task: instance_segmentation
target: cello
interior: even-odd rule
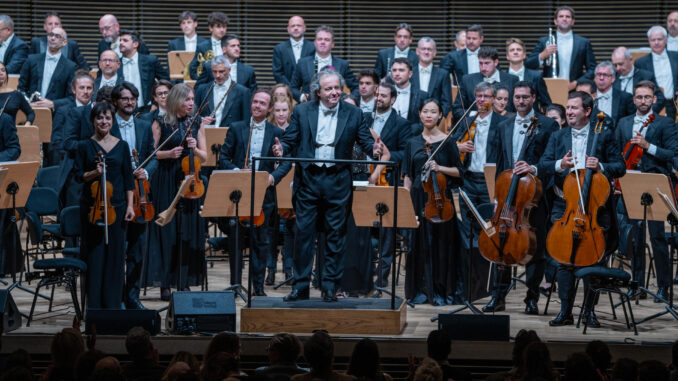
[[[427,200],[424,212],[426,219],[432,223],[443,223],[449,221],[454,215],[454,205],[450,199],[446,197],[445,192],[447,188],[447,180],[444,174],[429,170],[422,177],[422,186],[427,195]],[[431,144],[426,141],[425,148],[430,162],[432,155],[431,148]],[[445,143],[444,140],[441,145]]]
[[[116,215],[115,210],[111,203],[111,198],[114,191],[113,185],[106,180],[106,171],[105,156],[102,151],[98,151],[98,162],[103,163],[102,168],[102,174],[100,179],[93,182],[90,187],[91,195],[94,200],[94,204],[90,207],[89,216],[89,222],[94,225],[104,227],[104,241],[107,246],[108,244],[108,226],[114,223],[116,219]]]
[[[635,170],[640,162],[643,154],[645,150],[639,146],[628,141],[625,146],[622,154],[625,164],[627,170]],[[646,128],[653,122],[655,118],[655,114],[651,113],[640,128],[639,132],[642,132]],[[621,191],[621,186],[619,181],[615,181],[615,186],[616,190]]]
[[[542,188],[541,181],[533,174],[515,175],[511,168],[500,173],[496,179],[495,192],[495,198],[498,202],[493,217],[489,222],[498,234],[488,234],[488,230],[481,230],[478,243],[480,253],[490,261],[506,265],[525,264],[530,261],[536,250],[536,240],[535,229],[530,226],[529,220],[530,210],[537,205],[542,194]],[[530,124],[527,128],[517,161],[524,161],[527,147],[538,126],[538,117],[534,114]]]
[[[152,220],[155,214],[154,208],[152,204],[149,200],[150,190],[150,185],[148,179],[136,179],[135,184],[135,189],[133,193],[133,207],[135,215],[133,222],[138,223],[144,223]],[[139,168],[139,158],[136,149],[133,148],[132,155],[135,168]]]
[[[604,234],[604,228],[598,224],[598,211],[605,205],[610,193],[610,184],[604,175],[591,169],[573,169],[565,178],[563,190],[566,207],[562,217],[554,223],[548,234],[546,242],[547,249],[553,259],[564,265],[580,267],[596,264],[603,258],[606,248],[606,242]],[[595,155],[595,150],[602,128],[605,115],[601,112],[597,115],[598,120],[593,131],[588,132],[594,134],[592,147],[588,147],[589,156]]]
[[[465,133],[462,136],[457,142],[458,144],[462,144],[468,141],[474,141],[475,137],[476,130],[476,126],[475,122],[480,114],[490,111],[490,103],[485,103],[479,107],[478,111],[472,118]],[[459,155],[461,163],[464,163],[466,158],[466,152],[460,152]]]

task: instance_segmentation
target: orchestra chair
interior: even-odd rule
[[[186,68],[190,63],[194,57],[195,53],[190,51],[171,51],[167,53],[167,54],[170,77],[171,80],[177,80],[186,79],[184,76],[184,72]]]
[[[567,98],[569,93],[568,88],[569,83],[567,79],[555,78],[544,78],[550,98],[554,104],[559,104],[563,106],[567,105]]]
[[[44,252],[57,250],[61,248],[60,242],[63,238],[60,233],[61,228],[59,223],[43,223],[45,217],[50,216],[55,216],[55,220],[59,215],[59,205],[58,195],[54,189],[46,187],[35,187],[31,189],[25,208],[28,227],[29,235],[33,244],[41,246],[40,253],[44,259]],[[31,252],[28,249],[28,235],[27,238],[27,252]]]
[[[20,75],[18,74],[9,74],[8,76],[8,80],[7,87],[13,90],[17,90]]]
[[[349,87],[345,85],[343,88],[343,93],[348,94],[346,95],[350,95],[351,94],[351,90],[348,88]]]
[[[50,188],[54,190],[58,193],[57,188],[58,178],[60,171],[60,166],[54,166],[39,168],[38,173],[36,177],[37,186]]]
[[[52,112],[50,108],[44,107],[35,107],[33,109],[35,113],[35,119],[32,125],[39,128],[40,143],[49,143],[51,138],[52,126]],[[26,123],[26,116],[23,111],[19,110],[16,117],[16,125],[22,125]]]
[[[450,129],[452,126],[453,113],[450,111],[445,118],[442,119],[438,127],[440,130],[446,134],[449,134]]]
[[[89,71],[89,75],[93,78],[96,79],[98,76],[99,69],[97,68],[93,68]]]
[[[651,53],[652,52],[648,50],[646,51],[632,51],[631,53],[632,59],[634,62],[640,58],[641,58]]]
[[[29,162],[34,161],[41,162],[41,148],[39,132],[39,128],[35,126],[17,126],[17,136],[18,136],[21,149],[21,153],[17,161],[22,162]]]

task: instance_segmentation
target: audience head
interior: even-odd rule
[[[416,52],[419,57],[419,61],[420,65],[426,66],[430,65],[437,54],[436,43],[434,39],[430,37],[426,36],[421,38],[418,42]]]
[[[124,81],[114,87],[111,93],[111,103],[115,106],[118,113],[122,116],[128,117],[132,116],[136,108],[139,92],[135,86],[130,82]],[[138,335],[141,332],[135,331],[137,328],[142,330],[148,334],[142,327],[135,327],[128,332],[128,341],[130,338],[130,334]]]
[[[540,338],[534,330],[528,330],[522,329],[516,334],[515,341],[512,353],[512,361],[514,366],[518,367],[522,365],[523,352],[528,345],[534,342],[541,342]]]
[[[377,86],[379,82],[379,77],[374,69],[364,69],[359,72],[358,80],[359,78],[359,92],[360,96],[364,99],[371,99],[375,94]]]
[[[585,352],[576,352],[571,354],[570,354],[565,362],[565,367],[564,371],[566,380],[591,381],[599,381],[600,379],[598,373],[594,364],[590,357]]]
[[[22,367],[12,367],[7,369],[2,373],[2,377],[0,377],[0,381],[34,381],[32,370],[28,368]]]
[[[157,351],[152,343],[150,333],[142,327],[133,327],[128,333],[125,342],[125,347],[133,362],[145,362],[149,360],[155,361],[157,358]],[[122,93],[126,91],[130,91],[130,89],[125,89]]]
[[[628,358],[621,358],[616,360],[612,369],[611,377],[613,381],[636,381],[638,376],[638,362],[632,359]]]
[[[540,341],[529,343],[522,353],[522,364],[520,369],[521,375],[523,379],[531,379],[540,378],[546,380],[555,380],[555,374],[552,362],[548,348],[545,344]]]
[[[109,369],[121,372],[122,370],[121,365],[118,359],[112,356],[105,356],[102,358],[96,363],[95,368],[95,372],[98,370],[105,369]]]
[[[554,119],[558,124],[560,129],[561,128],[565,127],[567,124],[566,114],[565,107],[559,104],[552,104],[547,106],[545,115],[550,118]]]
[[[22,349],[17,349],[8,355],[5,361],[5,371],[15,368],[21,368],[29,370],[32,370],[32,360],[30,354],[26,350]]]
[[[225,56],[231,61],[235,62],[240,56],[240,39],[237,34],[229,33],[221,40],[222,49]]]
[[[668,35],[667,31],[664,27],[657,25],[650,27],[647,33],[648,41],[651,49],[653,53],[658,54],[663,53],[666,47],[667,43]]]
[[[638,367],[638,381],[669,381],[670,373],[666,366],[661,362],[657,360],[647,360],[640,363]]]
[[[610,352],[609,347],[603,341],[597,340],[593,340],[587,344],[586,349],[585,348],[586,353],[591,359],[599,372],[603,373],[607,371],[610,367],[612,362],[612,356]]]
[[[565,5],[557,7],[554,13],[554,23],[556,26],[558,31],[562,33],[566,33],[570,31],[574,25],[575,21],[575,12],[573,8]]]
[[[481,25],[477,24],[472,24],[466,31],[466,48],[471,51],[476,51],[480,47],[484,40],[483,30]]]
[[[347,372],[348,375],[351,375],[359,379],[377,380],[381,379],[379,375],[380,369],[380,358],[378,346],[374,341],[368,338],[364,338],[357,343],[354,347],[351,356]]]
[[[315,45],[316,53],[319,57],[324,58],[331,54],[331,52],[334,47],[334,39],[335,35],[334,30],[331,26],[326,25],[322,25],[317,28],[316,27],[314,45]]]
[[[268,121],[272,124],[284,129],[289,125],[290,120],[293,108],[292,98],[288,98],[287,96],[273,96],[273,108],[271,112],[268,117]]]
[[[298,337],[293,334],[287,333],[279,333],[272,337],[267,347],[269,363],[274,364],[281,362],[286,363],[295,363],[300,355],[302,347],[302,344]]]
[[[206,350],[205,354],[203,358],[203,365],[210,356],[220,352],[224,352],[228,354],[232,354],[234,356],[239,357],[240,353],[240,345],[239,336],[232,332],[220,332],[212,338]]]
[[[190,11],[183,11],[178,18],[182,32],[186,36],[190,38],[194,36],[196,32],[198,25],[198,20],[197,16],[194,12]]]
[[[99,23],[99,30],[102,35],[103,39],[108,43],[116,41],[119,35],[120,27],[117,19],[114,15],[110,14],[105,14],[100,18]]]
[[[611,56],[611,61],[614,66],[615,71],[621,76],[625,76],[629,74],[634,68],[633,64],[633,60],[631,52],[626,47],[622,46],[616,48],[613,52]]]
[[[166,102],[169,92],[173,86],[171,82],[164,79],[160,79],[155,82],[152,89],[152,93],[155,103],[157,103],[159,108],[164,111],[166,107]]]
[[[394,35],[394,39],[397,47],[402,51],[406,49],[411,45],[413,37],[413,32],[412,28],[409,24],[405,23],[401,23],[396,26]]]
[[[238,373],[239,369],[239,359],[235,353],[217,352],[212,354],[204,360],[204,364],[201,370],[202,381],[222,381],[230,376]]]
[[[89,74],[89,73],[83,70],[79,70],[75,72],[72,82],[71,80],[71,90],[74,94],[75,98],[80,104],[85,105],[91,101],[94,89],[94,80]]]
[[[340,102],[345,84],[344,78],[339,73],[332,69],[326,68],[315,74],[310,85],[311,99],[314,100],[319,100],[326,108],[333,108]]]
[[[317,377],[323,377],[329,375],[332,369],[332,365],[334,357],[334,344],[329,334],[324,331],[317,331],[304,343],[304,357],[309,364],[313,375]]]
[[[672,364],[674,368],[678,368],[678,340],[677,340],[673,343],[672,348]]]
[[[443,375],[442,370],[438,364],[434,359],[428,358],[424,358],[416,370],[412,381],[442,381]]]
[[[195,372],[199,372],[200,367],[200,363],[196,357],[191,352],[185,351],[177,351],[170,361],[169,366],[171,366],[176,363],[182,363],[186,364],[191,371]]]
[[[229,22],[229,19],[224,12],[213,12],[209,14],[207,21],[208,23],[208,28],[211,34],[211,37],[216,40],[220,40],[226,35]]]
[[[466,30],[461,30],[455,35],[455,39],[454,43],[456,50],[462,50],[466,49]]]
[[[439,362],[447,360],[451,351],[451,339],[448,333],[443,330],[438,329],[430,332],[427,338],[427,356]]]
[[[121,370],[110,368],[102,368],[100,369],[96,369],[91,376],[91,380],[102,381],[127,381],[127,379]]]
[[[299,41],[304,36],[306,29],[304,20],[301,16],[295,15],[288,20],[287,31],[290,37],[296,41]]]
[[[93,373],[98,362],[106,356],[102,351],[94,349],[84,352],[79,356],[76,362],[75,373],[75,377],[76,381],[89,381],[92,374]]]
[[[83,341],[81,336],[77,334],[71,329],[64,329],[53,337],[50,350],[53,364],[56,369],[74,369],[77,357],[85,350]],[[111,105],[103,102],[101,108],[94,107],[91,114],[95,117],[107,111],[111,118],[114,112]],[[89,120],[93,120],[92,115]]]
[[[110,78],[114,76],[117,72],[120,67],[120,61],[118,55],[112,50],[106,50],[101,53],[98,64],[100,70],[105,78]]]

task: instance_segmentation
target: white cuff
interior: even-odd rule
[[[648,147],[647,151],[650,155],[655,156],[656,154],[657,148],[654,144],[650,144],[649,149]]]

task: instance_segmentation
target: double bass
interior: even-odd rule
[[[566,207],[562,217],[555,222],[548,234],[546,242],[547,249],[553,259],[564,265],[580,267],[594,265],[602,259],[606,250],[606,242],[603,227],[598,224],[598,212],[606,203],[610,193],[610,184],[604,175],[591,169],[577,169],[571,171],[566,177],[563,187],[564,198],[566,202]],[[588,133],[594,133],[593,143],[588,149],[588,156],[594,156],[598,141],[602,128],[605,115],[601,112],[597,115],[598,119],[594,129]]]
[[[539,203],[542,193],[542,185],[540,180],[532,174],[516,175],[511,168],[504,171],[497,177],[495,188],[496,209],[490,223],[494,229],[491,230],[493,234],[488,234],[488,230],[484,229],[480,233],[478,244],[480,253],[490,261],[506,265],[525,264],[530,261],[536,250],[536,239],[535,228],[530,225],[529,220],[530,210]],[[531,122],[524,133],[525,137],[521,146],[518,161],[524,161],[527,147],[532,137],[538,128],[538,117],[533,115]],[[495,230],[499,234],[494,234]]]
[[[132,221],[136,223],[144,223],[152,220],[155,215],[155,211],[150,199],[150,184],[148,179],[135,179],[135,188],[133,194],[133,207],[135,215]],[[133,149],[132,156],[135,168],[140,168],[138,155],[136,149]]]
[[[640,162],[644,152],[644,149],[639,146],[628,141],[625,146],[622,154],[625,164],[627,170],[635,170]],[[646,128],[653,122],[655,118],[655,114],[651,113],[640,128],[639,132],[642,132]],[[621,186],[619,181],[615,181],[615,186],[616,190],[621,191]],[[632,135],[634,132],[632,130]]]
[[[115,209],[111,203],[111,198],[114,192],[114,187],[107,179],[106,172],[105,156],[102,151],[98,151],[98,160],[102,164],[102,174],[99,180],[95,180],[90,187],[91,195],[94,201],[93,205],[90,207],[89,216],[89,222],[93,225],[104,227],[104,242],[108,246],[108,226],[114,223],[116,219]]]
[[[490,103],[486,103],[478,107],[480,108],[478,111],[472,118],[465,133],[462,136],[457,142],[458,144],[462,144],[468,141],[474,141],[475,137],[476,130],[476,126],[475,122],[480,114],[486,112],[490,110]],[[466,152],[460,152],[459,155],[461,163],[464,163],[466,158]]]

